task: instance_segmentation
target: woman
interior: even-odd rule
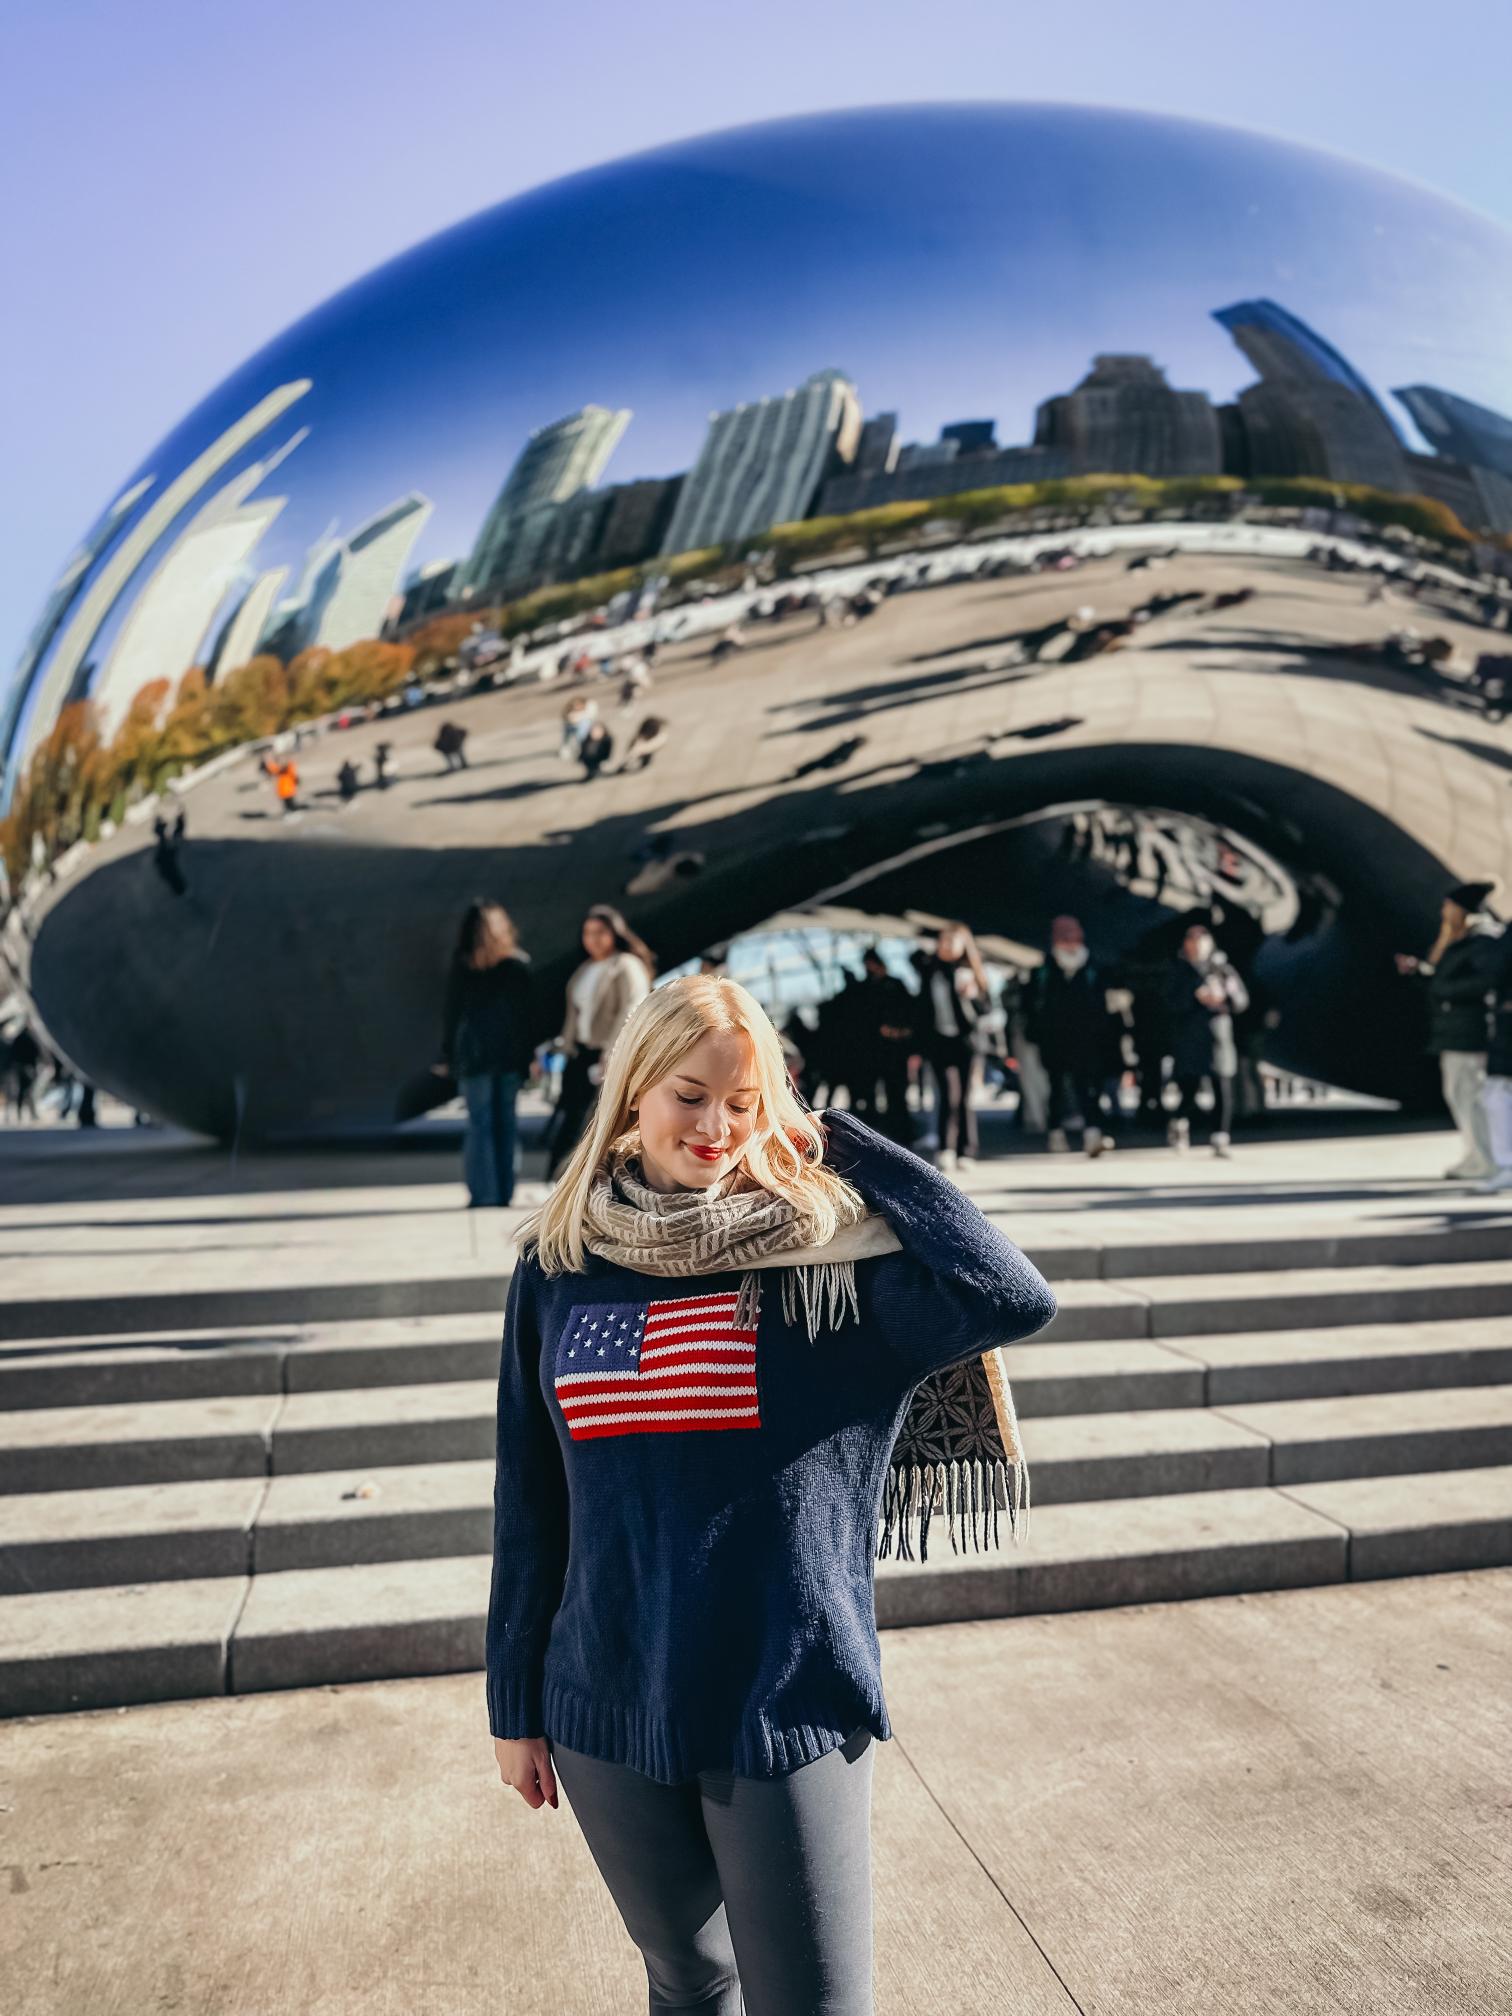
[[[969,927],[953,922],[941,928],[934,951],[919,964],[924,1002],[923,1047],[936,1078],[940,1168],[950,1170],[974,1160],[978,1150],[976,1119],[971,1099],[977,1022],[992,1006],[985,969]]]
[[[566,1058],[558,1103],[548,1130],[548,1182],[552,1181],[578,1141],[597,1093],[603,1053],[632,1009],[648,994],[656,973],[653,953],[610,904],[590,907],[582,927],[581,940],[586,956],[568,980],[564,1023],[556,1044]]]
[[[1170,981],[1165,1014],[1172,1076],[1180,1102],[1168,1126],[1168,1144],[1180,1152],[1191,1146],[1193,1121],[1201,1119],[1197,1099],[1204,1078],[1212,1083],[1214,1102],[1210,1148],[1217,1158],[1228,1159],[1232,1153],[1233,1086],[1238,1063],[1232,1017],[1247,1009],[1249,997],[1243,982],[1204,924],[1195,922],[1185,931]]]
[[[443,1011],[442,1061],[434,1069],[454,1075],[468,1112],[463,1165],[471,1208],[508,1206],[512,1202],[517,1164],[516,1100],[532,1063],[532,989],[527,956],[520,948],[512,920],[500,903],[477,900],[466,911],[449,973]]]
[[[493,1572],[486,1642],[486,1697],[500,1775],[533,1808],[557,1805],[560,1782],[648,1974],[651,2013],[696,2007],[715,2016],[872,2016],[872,1912],[869,1834],[873,1741],[890,1739],[876,1634],[873,1553],[917,1515],[923,1550],[936,1490],[950,1498],[951,1531],[995,1527],[999,1485],[1017,1536],[1029,1500],[999,1345],[1041,1329],[1056,1306],[1038,1271],[943,1176],[848,1113],[810,1114],[792,1093],[777,1033],[749,992],[722,975],[688,975],[657,990],[635,1010],[610,1050],[597,1115],[550,1198],[526,1223],[508,1297],[499,1389]],[[991,1385],[1001,1438],[989,1464],[968,1446],[965,1398],[937,1387],[960,1377]],[[907,1436],[926,1417],[936,1425],[938,1462]]]

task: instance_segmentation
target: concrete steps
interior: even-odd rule
[[[13,1491],[0,1500],[0,1595],[176,1577],[269,1572],[449,1555],[490,1545],[493,1462],[470,1445],[492,1440],[493,1422],[473,1381],[456,1389],[444,1386],[305,1396],[332,1411],[332,1419],[295,1426],[291,1443],[275,1430],[269,1473],[135,1477],[103,1486],[57,1479],[53,1488]],[[1140,1409],[1038,1417],[1030,1438],[1034,1500],[1037,1507],[1251,1489],[1346,1478],[1385,1477],[1430,1466],[1441,1471],[1512,1463],[1512,1385],[1450,1388],[1232,1406]],[[136,1444],[144,1468],[154,1451],[165,1469],[181,1445],[167,1440]],[[430,1440],[437,1445],[417,1462],[393,1460]],[[160,1403],[160,1412],[180,1414],[186,1406],[215,1403]],[[198,1462],[205,1437],[183,1438]],[[89,1452],[74,1442],[63,1451],[74,1462]],[[320,1450],[335,1452],[329,1467],[313,1460]],[[113,1460],[123,1445],[101,1446]]]
[[[877,1564],[877,1614],[883,1629],[1137,1602],[1153,1602],[1507,1563],[1512,1532],[1512,1466],[1277,1489],[1243,1488],[1041,1508],[1031,1518],[1031,1545],[1000,1554],[936,1553],[927,1564],[890,1561]],[[491,1563],[488,1551],[459,1555],[110,1586],[3,1598],[0,1679],[6,1713],[51,1712],[193,1696],[470,1670],[480,1667]]]
[[[495,1378],[502,1328],[500,1303],[484,1312],[410,1317],[352,1317],[341,1322],[207,1328],[138,1341],[130,1330],[0,1341],[0,1412],[71,1405],[326,1391],[345,1388]],[[1422,1324],[1437,1330],[1447,1321],[1475,1322],[1512,1316],[1512,1228],[1496,1228],[1506,1252],[1501,1259],[1427,1260],[1414,1253],[1409,1265],[1385,1266],[1373,1260],[1334,1268],[1316,1266],[1287,1273],[1223,1272],[1061,1279],[1047,1254],[1061,1309],[1038,1345],[1140,1340],[1180,1343],[1215,1336]],[[1210,1263],[1221,1250],[1248,1251],[1255,1242],[1228,1242],[1227,1249],[1203,1249]],[[1310,1254],[1341,1242],[1321,1239],[1305,1245]],[[1411,1246],[1429,1245],[1422,1235],[1411,1235]]]
[[[69,1333],[46,1324],[0,1343],[0,1714],[474,1668],[480,1663],[491,1544],[494,1408],[502,1301],[471,1311],[449,1290],[437,1308],[300,1321],[213,1321],[154,1330],[139,1307],[113,1304],[109,1329]],[[1473,1223],[1442,1234],[1287,1232],[1042,1251],[1062,1304],[1051,1332],[1007,1354],[1031,1463],[1035,1505],[1029,1546],[954,1556],[940,1527],[928,1561],[877,1564],[878,1623],[904,1625],[1512,1562],[1512,1225]]]

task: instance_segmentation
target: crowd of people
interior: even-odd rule
[[[971,1163],[979,1152],[974,1094],[980,1077],[1017,1090],[1017,1122],[1027,1135],[1043,1135],[1049,1151],[1103,1155],[1126,1125],[1160,1124],[1171,1147],[1184,1151],[1200,1138],[1220,1157],[1230,1156],[1237,1085],[1246,1081],[1251,1108],[1261,1104],[1252,1019],[1265,1026],[1249,988],[1202,916],[1187,920],[1177,947],[1110,964],[1092,955],[1080,919],[1066,914],[1053,920],[1045,960],[1027,973],[1011,973],[996,992],[969,927],[953,922],[911,955],[912,983],[892,973],[877,946],[864,954],[863,971],[822,1004],[812,1031],[790,1014],[784,1027],[801,1089],[813,1099],[844,1091],[853,1107],[906,1146],[920,1139],[931,1110],[939,1164],[948,1169]]]
[[[1055,918],[1044,964],[996,989],[970,928],[953,921],[911,954],[907,979],[893,970],[879,945],[866,948],[857,972],[819,1006],[812,1025],[793,1011],[779,1025],[794,1085],[814,1105],[844,1101],[896,1141],[913,1147],[931,1126],[939,1167],[966,1167],[978,1156],[977,1096],[986,1075],[1018,1088],[1018,1123],[1056,1152],[1105,1153],[1121,1127],[1156,1121],[1178,1151],[1202,1138],[1217,1156],[1230,1155],[1237,1088],[1257,1049],[1243,1032],[1253,995],[1201,916],[1187,921],[1177,946],[1138,966],[1105,964],[1093,956],[1078,918]],[[519,1175],[517,1100],[544,1060],[559,1068],[559,1085],[546,1133],[546,1181],[553,1182],[588,1124],[613,1034],[657,979],[657,957],[611,904],[593,905],[580,926],[582,957],[566,982],[558,1034],[538,1048],[539,1001],[528,955],[504,906],[479,899],[464,916],[447,978],[437,1073],[452,1080],[468,1114],[464,1170],[472,1208],[510,1205]],[[704,970],[719,970],[723,960],[710,953]]]

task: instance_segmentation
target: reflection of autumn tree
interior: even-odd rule
[[[348,705],[388,697],[410,678],[416,654],[409,645],[370,641],[335,652],[316,648],[300,654],[286,666],[273,656],[254,657],[211,685],[202,667],[191,667],[175,685],[167,678],[152,679],[134,695],[108,743],[102,742],[92,702],[75,702],[63,710],[50,734],[35,748],[0,828],[0,851],[12,890],[18,887],[38,849],[50,860],[79,838],[94,838],[104,818],[118,822],[132,803],[165,786],[172,777],[222,751],[250,744]]]
[[[406,642],[415,655],[415,670],[422,678],[437,670],[443,661],[455,655],[480,618],[479,613],[462,612],[428,618],[407,636]]]

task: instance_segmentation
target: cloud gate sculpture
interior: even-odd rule
[[[1423,1090],[1421,1006],[1389,955],[1423,947],[1451,879],[1512,875],[1512,740],[1503,721],[1512,468],[1512,239],[1444,199],[1330,156],[1195,123],[1065,108],[967,105],[810,117],[716,135],[575,176],[485,212],[401,256],[308,316],[214,391],[129,477],[53,585],[3,701],[5,962],[48,1038],[82,1073],[160,1117],[251,1139],[386,1123],[431,1100],[444,967],[463,906],[491,893],[513,912],[542,982],[544,1038],[590,902],[617,902],[668,967],[812,905],[894,928],[949,915],[1033,949],[1056,911],[1077,909],[1108,956],[1131,954],[1194,903],[1219,901],[1224,940],[1268,1001],[1275,1060],[1344,1086],[1409,1099]],[[582,756],[578,700],[608,729]]]

